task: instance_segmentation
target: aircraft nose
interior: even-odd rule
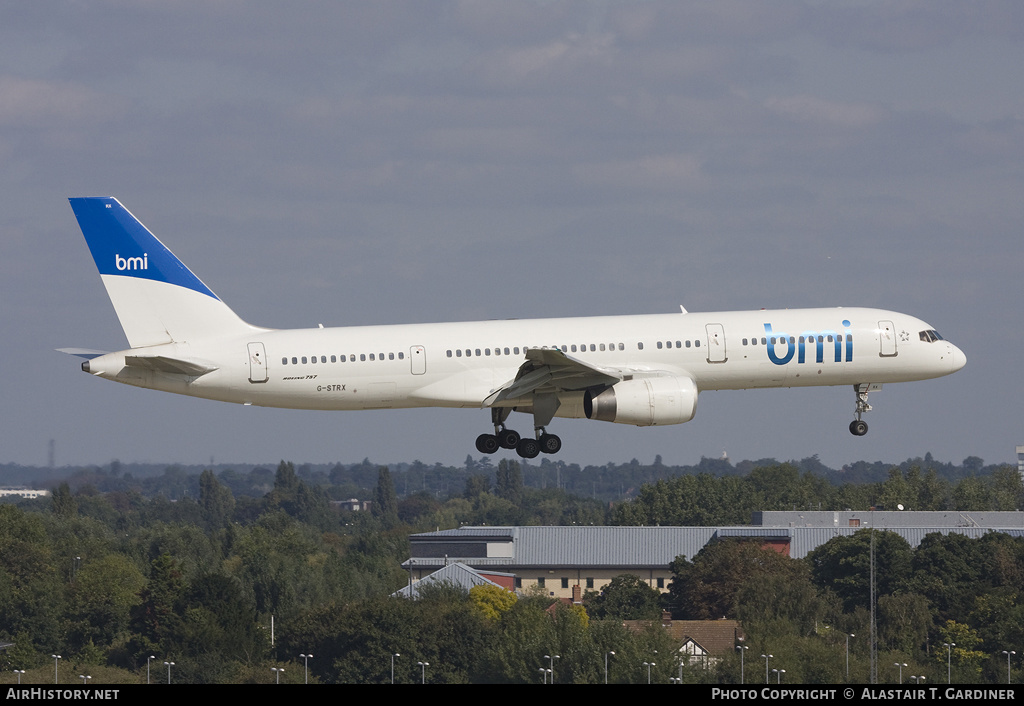
[[[952,349],[951,354],[951,372],[956,372],[965,366],[967,361],[966,356],[957,346],[950,344]]]

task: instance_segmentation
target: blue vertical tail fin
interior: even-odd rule
[[[190,342],[256,330],[243,321],[198,278],[137,219],[114,198],[110,197],[69,198],[69,200],[129,343],[134,348],[177,342]]]

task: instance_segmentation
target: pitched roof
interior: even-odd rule
[[[448,565],[416,582],[410,586],[406,586],[392,594],[392,598],[397,596],[417,598],[421,589],[428,585],[448,584],[460,587],[468,590],[477,585],[491,585],[503,588],[499,584],[487,578],[480,572],[464,564],[456,562]],[[487,572],[492,575],[496,572]]]

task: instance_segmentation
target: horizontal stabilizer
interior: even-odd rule
[[[200,363],[163,356],[150,356],[128,355],[125,359],[125,365],[164,373],[179,374],[195,377],[204,375],[217,369],[216,366],[205,365]]]
[[[60,348],[56,351],[60,352],[89,360],[106,354],[109,351],[102,351],[90,349],[78,348]]]

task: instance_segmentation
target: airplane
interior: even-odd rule
[[[851,385],[855,394],[855,418],[848,428],[857,437],[867,433],[868,393],[890,383],[931,379],[951,374],[966,365],[966,355],[925,322],[903,313],[869,308],[826,308],[695,313],[663,314],[342,327],[277,330],[252,326],[241,319],[114,197],[70,198],[72,207],[131,348],[115,352],[71,348],[58,350],[85,358],[81,369],[94,376],[140,387],[239,404],[298,409],[331,410],[444,407],[489,409],[492,431],[478,435],[475,448],[485,455],[512,448],[524,459],[559,452],[562,440],[546,430],[554,417],[580,418],[640,426],[679,424],[694,418],[699,393],[711,390]],[[533,415],[534,435],[521,435],[504,424],[513,410]]]

